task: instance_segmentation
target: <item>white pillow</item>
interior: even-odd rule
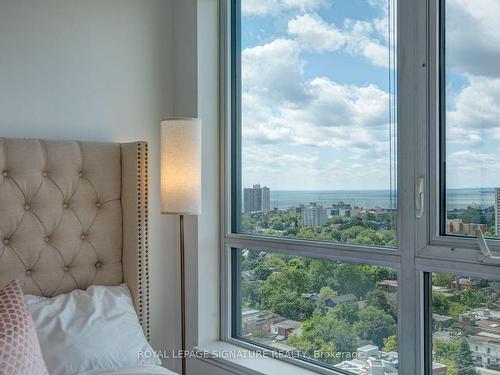
[[[140,353],[152,353],[152,349],[146,340],[131,299],[130,293],[126,284],[110,287],[100,286],[91,286],[86,291],[78,290],[51,298],[43,298],[35,296],[25,296],[26,301],[34,322],[45,362],[51,375],[67,375],[99,369],[116,369],[147,364],[149,365],[162,364],[157,357]]]

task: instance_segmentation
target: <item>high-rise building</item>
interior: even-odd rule
[[[301,212],[301,224],[304,226],[311,226],[324,225],[326,222],[326,213],[324,208],[320,205],[318,205],[314,202],[310,202],[310,204],[304,207]]]
[[[244,188],[244,213],[259,212],[264,212],[266,213],[270,211],[270,190],[267,186],[262,187],[258,184],[254,184],[252,188]]]
[[[269,187],[264,186],[261,190],[262,200],[262,212],[266,213],[270,211],[271,210],[270,205],[270,191]]]
[[[496,188],[495,191],[495,235],[500,235],[500,188]]]

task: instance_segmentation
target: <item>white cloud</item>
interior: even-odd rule
[[[297,42],[287,39],[276,39],[271,42],[261,46],[245,49],[242,54],[242,78],[244,85],[244,90],[260,96],[279,101],[296,101],[305,99],[305,94],[302,79],[304,72],[303,67],[304,63],[300,60],[299,56],[301,51]]]
[[[318,155],[313,155],[306,153],[287,153],[274,145],[263,145],[255,146],[251,146],[245,147],[244,158],[253,161],[265,164],[271,164],[275,167],[279,167],[280,169],[289,167],[292,162],[294,166],[311,167],[319,161]]]
[[[248,16],[265,16],[269,15],[276,16],[284,10],[289,10],[312,11],[324,6],[328,5],[327,0],[242,0],[241,6],[243,15]]]
[[[349,21],[339,28],[327,23],[319,15],[306,13],[295,17],[288,24],[288,33],[293,39],[281,37],[262,45],[245,49],[242,54],[243,136],[243,177],[246,184],[259,182],[275,188],[299,189],[312,188],[359,188],[362,180],[365,188],[387,188],[389,183],[389,143],[388,136],[389,94],[373,84],[357,85],[345,85],[323,76],[306,78],[306,66],[301,54],[305,51],[342,50],[353,55],[364,56],[370,61],[381,66],[386,66],[388,55],[384,33],[388,26],[381,18],[373,22]]]
[[[242,0],[241,6],[241,10],[243,15],[254,16],[261,16],[271,14],[276,14],[279,9],[279,0]]]
[[[447,0],[446,16],[447,58],[447,63],[462,73],[477,75],[500,77],[500,25],[499,21],[500,9],[500,0]]]
[[[446,140],[447,142],[464,144],[469,145],[474,147],[482,145],[483,141],[480,134],[477,130],[466,129],[455,127],[450,127],[448,124],[446,131]]]
[[[259,183],[269,186],[273,189],[278,190],[284,189],[288,190],[319,189],[346,189],[351,188],[360,189],[360,181],[365,181],[364,187],[387,188],[387,173],[389,169],[389,164],[387,158],[379,159],[366,159],[355,161],[348,158],[332,158],[326,159],[321,157],[316,153],[310,151],[292,147],[285,149],[272,145],[259,144],[243,146],[243,186],[250,186],[255,183]]]
[[[447,112],[447,123],[450,128],[458,128],[463,130],[455,130],[457,136],[461,132],[468,137],[472,136],[476,137],[480,130],[500,129],[500,78],[495,79],[482,77],[468,76],[469,85],[462,90],[454,97],[449,97],[451,98],[454,109]]]
[[[387,22],[386,18],[377,18],[370,22],[366,21],[345,20],[344,26],[340,28],[333,24],[329,24],[316,14],[305,14],[297,16],[288,22],[288,33],[296,37],[302,49],[318,52],[344,50],[353,55],[365,56],[372,64],[384,67],[388,67],[389,50],[387,43]],[[383,40],[384,44],[380,41]]]
[[[453,96],[449,92],[448,99],[452,105],[447,115],[448,133],[449,141],[478,146],[481,142],[481,135],[486,138],[499,138],[500,134],[500,24],[497,19],[500,12],[500,2],[496,0],[477,0],[473,2],[465,0],[448,0],[446,22],[447,64],[465,77],[469,85]]]
[[[328,4],[327,0],[281,0],[284,7],[288,9],[299,9],[303,11],[309,11],[317,9],[324,6],[328,5]]]
[[[297,41],[286,39],[276,39],[264,45],[246,49],[243,53],[242,63],[243,79],[243,136],[246,142],[259,145],[272,144],[284,146],[318,148],[331,148],[338,151],[342,150],[350,157],[360,159],[367,157],[373,160],[379,158],[388,158],[388,112],[389,94],[373,84],[362,86],[340,84],[326,77],[317,77],[310,80],[305,79],[304,64],[300,56],[302,51]]]
[[[488,187],[498,186],[499,181],[498,176],[500,173],[500,157],[498,154],[474,152],[467,150],[450,153],[447,157],[447,186],[455,188],[462,187],[475,187],[479,186]]]
[[[299,106],[285,104],[271,109],[261,98],[248,93],[244,93],[243,128],[243,136],[248,141],[260,143],[270,143],[295,146],[326,147],[348,151],[350,156],[367,155],[371,158],[388,154],[388,130],[387,125],[388,103],[388,94],[373,85],[361,87],[350,85],[341,85],[322,76],[304,84],[309,99]]]
[[[325,51],[323,50],[334,51],[343,48],[345,45],[347,40],[347,36],[333,25],[327,24],[322,18],[315,14],[305,14],[296,17],[288,22],[288,33],[297,37],[298,41],[302,48],[315,51]]]

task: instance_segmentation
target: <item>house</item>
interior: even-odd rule
[[[357,300],[356,296],[352,294],[345,294],[347,295],[342,295],[333,297],[329,297],[324,300],[327,307],[334,307],[339,304],[347,302],[352,302]]]
[[[480,332],[472,336],[467,339],[471,350],[476,360],[482,364],[482,367],[500,369],[500,335],[487,332]]]
[[[243,308],[242,313],[242,328],[244,333],[253,333],[257,332],[264,333],[269,333],[271,329],[272,324],[285,320],[285,318],[277,314],[266,311],[255,309]]]
[[[328,296],[327,297],[323,296],[320,297],[318,293],[302,293],[301,296],[303,298],[310,299],[313,303],[317,303],[320,298],[326,308],[332,308],[341,303],[356,301],[357,297],[353,294],[349,294],[337,296],[332,297]]]
[[[272,324],[271,323],[270,332],[275,335],[284,337],[285,339],[288,338],[289,334],[290,334],[298,330],[302,327],[302,323],[300,322],[295,321],[291,320],[283,320],[285,321],[276,322]]]
[[[374,345],[366,345],[357,349],[357,357],[360,358],[368,358],[370,357],[379,358],[380,352],[378,347]]]
[[[458,277],[453,281],[452,281],[451,285],[454,289],[458,289],[458,290],[462,289],[466,289],[471,287],[471,278]]]
[[[398,288],[398,281],[396,280],[392,280],[388,279],[390,280],[384,280],[377,282],[377,285],[388,292],[393,293],[397,292]]]
[[[437,328],[442,329],[448,327],[453,322],[453,318],[449,316],[447,316],[436,314],[432,314],[432,316],[433,322],[436,327]]]

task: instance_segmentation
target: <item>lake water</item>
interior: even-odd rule
[[[271,188],[271,208],[276,207],[280,209],[285,209],[290,207],[294,207],[311,202],[315,202],[326,207],[341,201],[358,207],[367,208],[372,208],[376,207],[387,208],[391,208],[391,195],[389,190],[357,190],[343,191],[339,190],[333,191],[273,191]],[[447,203],[448,209],[463,208],[473,205],[486,208],[494,205],[494,188],[466,188],[462,189],[449,189],[447,192]],[[396,205],[394,197],[392,206]]]

